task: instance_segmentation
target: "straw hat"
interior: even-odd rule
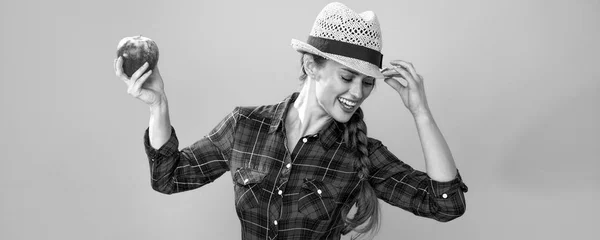
[[[324,7],[316,19],[306,43],[292,38],[291,44],[294,49],[300,52],[306,52],[321,56],[335,61],[365,75],[377,78],[384,78],[383,74],[380,72],[383,55],[381,54],[382,44],[382,37],[379,22],[374,12],[370,11],[366,11],[359,14],[355,12],[343,4],[337,2],[333,2]]]

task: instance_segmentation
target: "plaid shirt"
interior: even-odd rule
[[[302,137],[291,152],[287,147],[284,119],[288,108],[295,100],[299,93],[294,93],[278,104],[258,107],[237,107],[229,114],[204,138],[180,150],[174,128],[169,140],[158,150],[150,146],[147,128],[144,137],[145,149],[150,163],[152,188],[159,192],[169,194],[195,189],[213,181],[226,172],[230,172],[235,187],[235,206],[241,225],[243,239],[339,239],[344,225],[341,214],[342,207],[351,207],[356,201],[360,183],[357,170],[351,163],[356,160],[353,149],[347,148],[343,141],[344,124],[332,121],[317,134]],[[454,180],[447,182],[435,182],[425,173],[414,169],[397,158],[378,140],[369,138],[368,145],[369,157],[373,164],[369,181],[379,198],[388,203],[411,212],[416,215],[435,219],[439,221],[449,221],[462,215],[465,210],[465,201],[463,193],[467,191],[467,186],[462,182],[459,172]]]

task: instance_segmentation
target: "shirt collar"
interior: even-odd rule
[[[327,149],[331,147],[335,143],[342,141],[344,142],[343,135],[345,128],[345,124],[336,121],[332,119],[332,120],[321,129],[317,135],[323,147]],[[282,101],[276,105],[275,111],[273,112],[271,126],[269,130],[269,134],[282,130],[284,126],[284,120],[290,107],[291,107],[297,98],[300,92],[295,92],[287,97]]]
[[[291,105],[297,98],[299,94],[300,93],[296,92],[291,95],[287,97],[282,101],[277,104],[274,111],[271,119],[272,119],[271,125],[269,130],[269,134],[273,133],[280,129],[280,125],[283,121],[284,118],[287,113],[289,105]]]

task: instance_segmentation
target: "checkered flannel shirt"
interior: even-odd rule
[[[212,182],[226,172],[230,172],[235,191],[235,208],[241,224],[242,239],[339,239],[344,225],[341,214],[342,208],[352,206],[356,201],[360,183],[357,170],[351,163],[356,160],[352,149],[347,148],[343,141],[344,124],[332,121],[317,134],[302,137],[292,152],[287,148],[284,119],[288,108],[295,100],[299,93],[294,93],[278,104],[258,107],[237,107],[220,122],[208,135],[189,146],[180,150],[174,127],[169,140],[158,151],[149,144],[148,128],[143,138],[151,170],[151,186],[158,192],[169,194],[195,189]],[[378,140],[369,138],[368,145],[369,158],[373,165],[368,180],[381,200],[411,212],[416,215],[435,219],[444,222],[462,216],[466,208],[463,192],[467,192],[467,187],[462,181],[458,171],[455,179],[448,182],[436,182],[425,173],[414,169],[397,158]]]

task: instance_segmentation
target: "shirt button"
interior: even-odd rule
[[[283,191],[281,190],[279,190],[278,193],[278,195],[282,195]]]
[[[302,140],[304,144],[305,143],[308,141],[307,138],[303,138]]]
[[[275,219],[273,223],[275,223],[273,224],[277,226],[278,225],[278,221],[276,220]]]
[[[317,192],[319,195],[322,194],[322,190],[318,189]]]
[[[446,199],[448,197],[446,193],[444,193],[443,195],[442,193],[442,198]]]
[[[287,169],[291,168],[291,163],[288,163],[286,166],[286,168],[289,168]]]

